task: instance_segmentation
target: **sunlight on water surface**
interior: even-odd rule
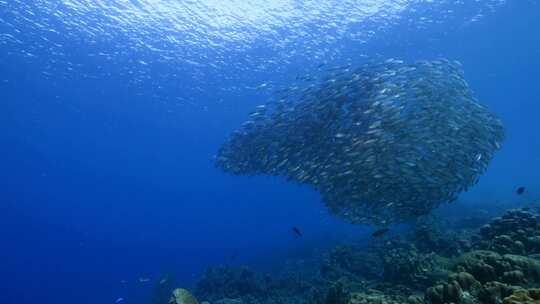
[[[404,20],[412,27],[422,28],[451,19],[454,11],[467,6],[470,19],[453,21],[459,23],[476,21],[502,4],[503,0],[476,1],[470,2],[443,0],[439,1],[427,0],[299,1],[285,0],[265,1],[215,0],[193,1],[143,0],[136,1],[40,0],[31,2],[19,0],[7,1],[0,1],[0,45],[8,46],[11,51],[3,56],[22,56],[35,61],[42,57],[46,59],[41,68],[44,76],[86,77],[97,78],[112,66],[132,84],[153,83],[159,89],[163,79],[200,79],[202,84],[209,82],[208,77],[221,80],[220,90],[234,89],[235,83],[252,84],[286,74],[291,63],[305,62],[308,69],[321,63],[342,64],[348,62],[343,53],[343,45],[360,47]],[[95,58],[95,71],[89,72],[84,69],[82,58]],[[193,96],[193,86],[182,89],[186,96]],[[162,79],[156,78],[150,69],[160,69]]]

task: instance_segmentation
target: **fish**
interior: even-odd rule
[[[464,78],[461,65],[450,60],[420,61],[408,63],[395,58],[378,63],[370,63],[355,68],[350,65],[333,69],[309,83],[295,84],[276,92],[277,96],[248,114],[245,124],[238,129],[222,144],[214,160],[218,168],[235,175],[263,174],[283,177],[288,181],[310,185],[320,192],[324,203],[332,213],[351,222],[384,226],[426,214],[443,203],[449,203],[458,198],[459,193],[466,191],[477,183],[504,139],[505,131],[501,121],[474,97]]]
[[[382,228],[380,229],[379,229],[375,231],[371,234],[374,237],[381,237],[385,235],[390,229],[388,228]]]
[[[517,195],[521,195],[524,194],[524,193],[526,189],[525,187],[521,186],[517,188],[516,193]]]
[[[295,226],[296,227],[292,227],[292,232],[298,237],[302,237],[303,235],[299,228]]]
[[[257,89],[262,89],[268,86],[268,83],[263,83],[261,84],[254,88]]]
[[[150,282],[150,279],[148,278],[142,278],[142,277],[137,280],[141,283],[145,283]]]
[[[115,300],[115,304],[121,304],[125,303],[125,302],[124,298],[120,297]]]

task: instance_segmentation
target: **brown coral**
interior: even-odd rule
[[[540,280],[540,262],[536,260],[523,256],[507,254],[501,255],[495,252],[478,250],[479,251],[473,251],[463,255],[457,260],[456,269],[470,273],[476,279],[482,283],[493,281],[498,281],[511,284],[528,284]]]
[[[515,293],[503,299],[503,304],[539,304],[540,302],[540,289],[530,289],[526,290],[524,289],[520,289],[515,291],[513,292]]]
[[[178,288],[173,291],[173,295],[169,301],[169,304],[198,304],[198,302],[194,296],[188,291],[186,289]]]
[[[520,254],[527,255],[540,253],[540,215],[534,213],[525,209],[514,209],[507,212],[501,217],[497,217],[490,223],[482,227],[480,231],[482,238],[476,247],[481,249],[492,250],[502,254]]]

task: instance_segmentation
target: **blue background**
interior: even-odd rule
[[[275,60],[277,51],[262,42],[245,49],[215,52],[209,48],[201,61],[240,62],[246,69],[222,65],[219,73],[207,66],[195,66],[151,59],[158,54],[144,50],[122,49],[132,43],[130,34],[89,38],[53,18],[45,26],[58,32],[51,39],[43,40],[48,34],[34,25],[32,18],[43,20],[45,12],[35,11],[24,20],[15,12],[29,8],[20,2],[0,2],[0,34],[18,36],[20,44],[0,39],[0,303],[113,303],[117,297],[125,297],[128,303],[148,303],[151,283],[140,283],[139,278],[159,279],[165,273],[174,272],[181,286],[190,286],[205,267],[223,264],[246,264],[256,269],[269,270],[279,268],[284,258],[306,256],[339,242],[369,233],[370,227],[349,225],[328,215],[317,193],[306,187],[289,184],[278,178],[229,176],[214,168],[212,158],[219,146],[242,121],[253,106],[264,101],[271,93],[251,89],[262,83],[288,83],[298,73],[310,73],[321,61],[335,66],[348,61],[334,58],[293,57],[262,71],[256,66],[266,58]],[[355,64],[367,59],[394,57],[409,60],[443,57],[462,61],[470,86],[479,99],[501,117],[508,131],[507,140],[478,186],[464,195],[458,204],[474,201],[489,204],[504,201],[520,204],[527,200],[539,200],[540,128],[538,123],[540,87],[540,4],[536,1],[507,1],[474,22],[467,21],[478,4],[457,6],[445,22],[419,23],[420,17],[437,21],[438,14],[430,11],[404,12],[400,19],[361,43],[343,39],[328,45]],[[518,185],[528,186],[527,196],[518,198],[513,193]],[[296,239],[289,229],[299,226],[305,235],[302,239]],[[125,73],[137,69],[131,56],[138,56],[143,72]],[[288,45],[286,51],[302,52],[302,43]],[[94,55],[100,52],[115,54],[106,60]],[[286,37],[293,34],[284,29],[280,34]],[[98,17],[90,22],[105,22]]]

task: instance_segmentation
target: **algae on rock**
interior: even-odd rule
[[[185,289],[182,288],[178,288],[173,291],[173,295],[170,300],[168,304],[198,304],[197,300],[190,292]]]

